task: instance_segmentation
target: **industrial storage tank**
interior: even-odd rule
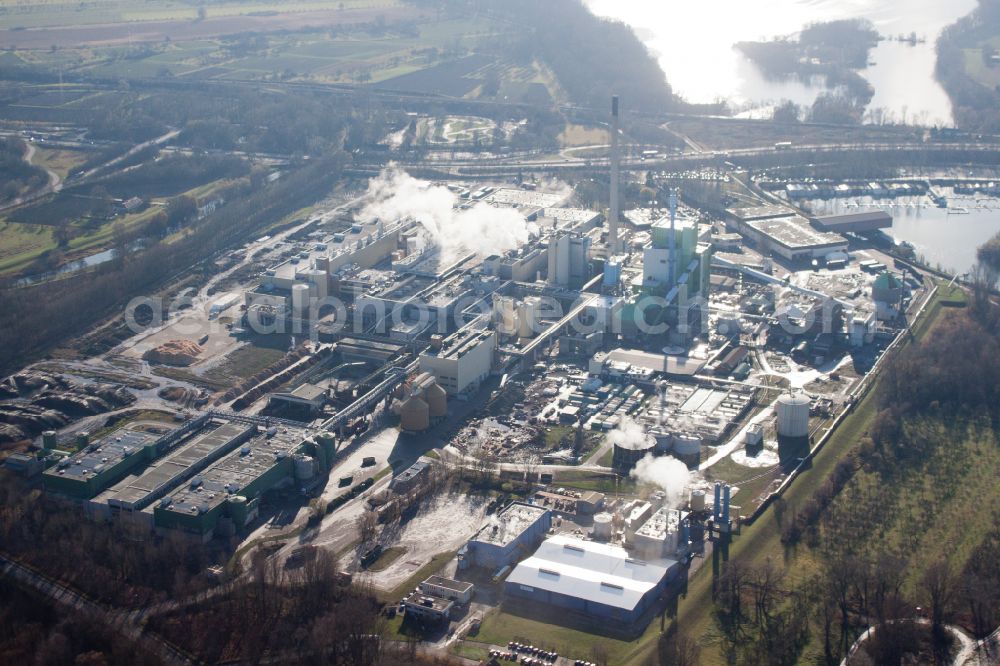
[[[706,494],[704,490],[695,490],[691,492],[690,499],[690,507],[691,511],[704,511],[706,506]]]
[[[47,430],[42,433],[42,442],[43,448],[49,450],[57,447],[57,433],[53,430]]]
[[[595,515],[592,535],[594,539],[603,540],[611,540],[613,529],[613,516],[609,513],[603,512]]]
[[[615,442],[613,449],[613,459],[612,463],[614,468],[621,471],[630,471],[642,459],[647,455],[655,455],[656,443],[655,437],[648,436],[640,441],[635,441]]]
[[[673,439],[673,446],[674,454],[679,457],[684,458],[696,456],[700,456],[702,443],[702,439],[696,435],[684,434],[676,434]]]
[[[309,302],[309,285],[303,284],[293,284],[291,291],[291,298],[293,315],[301,317],[307,311]]]
[[[429,409],[429,416],[432,418],[442,417],[447,415],[447,393],[438,383],[434,382],[428,385],[424,393],[424,398],[428,405]]]
[[[294,460],[294,472],[295,478],[301,481],[305,481],[309,480],[314,476],[315,470],[314,461],[313,457],[305,455],[297,455]]]
[[[657,426],[650,430],[649,434],[654,437],[656,444],[656,452],[659,454],[665,454],[671,451],[673,444],[673,435],[664,428]]]
[[[422,399],[420,391],[415,391],[412,395],[404,401],[400,407],[400,426],[402,430],[410,432],[420,432],[429,428],[430,424],[430,415],[428,403]]]
[[[777,433],[779,437],[788,438],[807,438],[809,433],[809,399],[802,393],[795,394],[782,394],[777,401]]]
[[[229,496],[227,500],[229,515],[238,528],[244,527],[249,521],[249,510],[247,498],[243,496]]]

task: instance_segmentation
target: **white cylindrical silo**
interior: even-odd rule
[[[679,457],[687,457],[700,455],[702,443],[701,438],[695,435],[683,434],[676,434],[673,439],[673,450],[675,455]]]
[[[592,535],[594,539],[603,540],[611,540],[613,529],[613,518],[611,514],[603,512],[595,515]]]
[[[778,399],[776,408],[777,416],[777,433],[779,437],[794,438],[801,438],[808,437],[809,431],[809,399],[802,393],[795,394],[783,394]]]
[[[706,494],[704,490],[695,490],[691,492],[690,501],[690,507],[691,511],[704,511],[706,506]]]
[[[293,285],[291,291],[292,311],[294,316],[299,317],[303,316],[308,309],[309,297],[309,285],[297,283]]]

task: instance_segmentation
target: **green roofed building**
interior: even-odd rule
[[[183,531],[204,540],[212,538],[221,518],[227,517],[233,521],[235,529],[240,530],[255,517],[259,498],[263,493],[295,478],[295,454],[302,450],[307,433],[303,430],[292,428],[272,429],[244,442],[238,449],[223,457],[189,480],[182,488],[159,500],[153,510],[155,528]]]
[[[156,456],[156,444],[161,435],[130,429],[121,429],[88,444],[80,451],[62,460],[43,473],[43,485],[46,490],[78,499],[90,499],[119,481],[132,472],[151,462]]]

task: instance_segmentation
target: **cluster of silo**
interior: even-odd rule
[[[810,402],[808,397],[802,393],[786,393],[779,397],[776,404],[777,422],[777,433],[780,444],[798,443],[807,440],[809,435],[809,416]]]
[[[426,430],[430,427],[432,422],[447,415],[447,396],[446,392],[429,373],[421,373],[415,377],[409,385],[405,386],[401,397],[393,405],[392,409],[400,418],[400,429],[405,432],[421,432]]]

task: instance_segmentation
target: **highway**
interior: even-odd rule
[[[625,170],[659,170],[666,171],[718,165],[727,161],[738,165],[742,162],[767,159],[777,162],[793,162],[825,156],[829,158],[880,153],[898,156],[902,162],[910,162],[914,155],[935,156],[939,158],[976,156],[985,158],[982,162],[992,164],[1000,163],[1000,144],[986,143],[958,144],[934,143],[912,143],[900,144],[878,143],[848,143],[801,145],[779,150],[772,147],[731,149],[723,151],[687,152],[650,159],[627,157],[622,160],[621,168]],[[434,159],[432,155],[415,162],[399,155],[394,161],[401,169],[442,170],[457,176],[483,177],[509,175],[527,171],[563,172],[605,170],[609,167],[608,158],[545,158],[531,159],[494,157],[475,160],[465,159]],[[356,171],[377,170],[386,166],[383,160],[361,162],[354,167]]]

